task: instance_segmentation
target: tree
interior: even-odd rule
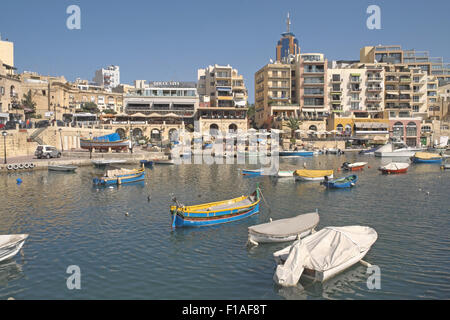
[[[300,120],[290,117],[288,120],[287,126],[290,130],[291,128],[291,141],[295,141],[295,131],[299,129],[302,123]]]
[[[23,107],[29,109],[25,112],[27,115],[27,119],[28,117],[32,117],[35,115],[36,111],[36,103],[33,101],[32,96],[31,90],[29,90],[26,95],[25,93],[23,96],[22,103]]]
[[[88,103],[84,103],[81,107],[81,111],[84,112],[95,114],[98,114],[100,111],[97,106],[98,105],[93,102],[86,102]]]
[[[110,114],[114,115],[118,113],[111,109],[107,109],[105,110],[104,111],[105,114]]]

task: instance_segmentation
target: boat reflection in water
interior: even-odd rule
[[[8,261],[0,262],[0,287],[5,287],[10,283],[16,280],[20,279],[24,277],[22,265],[18,264],[15,260],[6,260]]]

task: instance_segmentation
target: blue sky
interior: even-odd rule
[[[292,19],[291,30],[299,40],[302,53],[317,52],[324,53],[329,60],[340,59],[359,59],[359,49],[365,45],[390,44],[399,44],[405,49],[428,50],[432,56],[443,57],[445,61],[450,62],[449,20],[450,0],[411,1],[405,0],[363,0],[319,1],[289,0],[283,1],[229,0],[153,1],[149,0],[107,1],[99,0],[89,1],[43,0],[39,1],[19,0],[2,1],[0,12],[0,32],[3,38],[15,42],[15,64],[20,72],[24,70],[36,71],[42,74],[63,75],[71,81],[78,77],[92,80],[95,69],[112,64],[120,65],[122,83],[132,83],[134,79],[188,81],[196,80],[197,69],[212,64],[229,64],[236,68],[244,75],[249,92],[249,101],[254,102],[254,73],[274,57],[276,43],[286,28],[286,13],[290,11]],[[66,25],[66,8],[73,3],[81,7],[81,30],[67,30]],[[367,15],[366,10],[371,3],[380,6],[382,30],[369,30],[366,26]]]

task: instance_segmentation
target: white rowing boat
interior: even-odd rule
[[[377,239],[377,234],[375,230],[369,227],[357,226],[349,226],[345,227],[327,227],[303,239],[297,241],[290,246],[274,253],[274,257],[278,265],[274,277],[274,281],[281,286],[295,286],[303,275],[304,276],[315,281],[323,282],[357,263],[361,261],[370,249]]]
[[[271,243],[292,241],[303,238],[311,234],[319,222],[319,215],[317,211],[313,213],[302,214],[292,218],[283,219],[272,221],[271,222],[253,226],[248,228],[248,244],[258,245],[260,243]]]
[[[99,160],[92,160],[92,163],[96,166],[105,166],[115,164],[122,164],[127,162],[127,160],[117,159],[103,159]]]
[[[21,234],[17,235],[0,235],[0,262],[9,259],[13,257],[19,252],[28,236],[27,234]]]

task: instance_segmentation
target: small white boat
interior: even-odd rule
[[[122,164],[127,162],[127,160],[115,159],[99,159],[101,160],[95,159],[97,160],[92,160],[92,163],[96,166],[105,166],[115,164]]]
[[[391,143],[390,143],[383,146],[374,152],[375,157],[411,157],[415,155],[415,153],[423,150],[423,148],[417,147],[410,147],[403,144],[398,144],[399,146],[398,148],[396,147]]]
[[[383,173],[388,174],[392,174],[405,173],[407,172],[409,167],[410,167],[409,163],[400,163],[392,162],[384,166],[382,166],[378,169]]]
[[[9,259],[13,257],[19,252],[28,236],[28,234],[21,234],[17,235],[0,235],[0,262]]]
[[[311,234],[319,222],[319,215],[317,211],[313,213],[302,214],[298,216],[291,218],[277,220],[262,224],[253,226],[248,228],[248,244],[258,245],[260,243],[269,243],[293,241],[296,240],[301,239]]]
[[[276,176],[280,178],[293,178],[294,176],[294,171],[278,171],[278,172]]]
[[[49,165],[48,168],[48,170],[52,171],[67,172],[74,172],[78,168],[77,166],[65,165]]]
[[[278,264],[274,277],[274,281],[281,286],[295,286],[302,276],[315,281],[323,282],[361,261],[368,252],[377,239],[378,236],[375,230],[369,227],[359,226],[349,226],[345,227],[327,227],[301,240],[296,241],[292,245],[274,253],[275,260]]]
[[[174,165],[175,163],[173,159],[156,159],[158,160],[153,160],[154,162],[154,164],[159,165]]]

